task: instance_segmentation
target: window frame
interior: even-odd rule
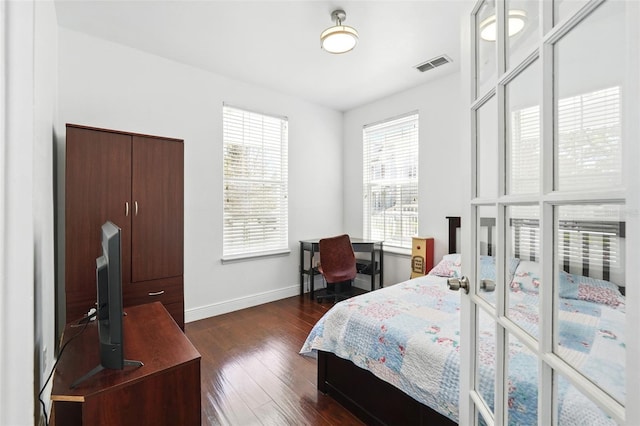
[[[419,214],[419,111],[415,110],[373,123],[364,125],[362,129],[363,153],[363,238],[384,241],[387,248],[411,251],[412,237],[418,234]],[[377,229],[373,219],[375,209],[371,203],[374,198],[379,199],[381,214],[378,219],[383,221]],[[389,217],[393,219],[394,224],[399,220],[399,232],[386,229]],[[372,145],[377,142],[379,147],[393,145],[386,152],[381,149],[372,154]],[[394,200],[394,205],[390,205],[384,188],[395,186],[389,198]],[[402,196],[411,198],[410,203],[403,203]],[[389,167],[392,160],[396,163],[396,167]],[[403,193],[407,187],[409,192]],[[400,206],[396,203],[400,198]],[[401,176],[404,170],[406,176]],[[372,163],[378,162],[377,167]],[[403,130],[412,127],[409,131]],[[386,215],[388,210],[391,216]],[[374,167],[378,172],[374,173]],[[376,186],[379,191],[375,191]]]
[[[288,200],[288,117],[268,114],[224,103],[222,112],[223,130],[222,156],[223,168],[222,204],[223,212],[223,250],[222,263],[267,256],[290,254],[288,229],[289,225]],[[242,163],[232,160],[227,151],[232,146],[236,147],[235,153],[241,153]],[[228,195],[234,195],[240,202],[230,207]],[[229,226],[228,220],[235,216],[240,223],[236,226]],[[266,185],[277,189],[261,193],[260,187]],[[255,212],[257,208],[261,215],[246,215],[243,210]],[[241,228],[246,236],[234,236],[233,232],[240,232]],[[229,185],[235,186],[235,191],[229,192]],[[267,230],[269,226],[273,227],[273,232]],[[250,191],[255,196],[246,196]],[[229,173],[230,167],[235,174]]]

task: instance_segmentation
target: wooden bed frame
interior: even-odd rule
[[[329,352],[318,351],[318,390],[331,396],[368,425],[457,425],[453,421],[412,398],[394,386],[378,378],[368,371],[358,367],[350,361],[341,358]]]
[[[417,401],[394,386],[378,378],[370,372],[358,367],[350,361],[341,358],[329,352],[318,351],[317,389],[328,394],[369,425],[456,425],[456,423],[427,406]],[[566,240],[566,231],[576,230],[580,232],[585,240],[582,251],[583,263],[588,251],[589,232],[605,232],[616,237],[625,238],[625,222],[613,222],[561,221],[559,230]],[[456,235],[461,223],[460,217],[447,217],[449,232],[449,253],[457,253]],[[609,242],[605,236],[603,240],[602,279],[609,279]],[[515,227],[516,238],[519,238],[520,228],[534,228],[538,226],[537,220],[518,220],[518,224],[511,221],[510,225]],[[482,218],[480,225],[488,228],[488,254],[492,255],[491,227],[495,225],[495,218]],[[533,254],[517,252],[517,257],[538,261]],[[589,276],[589,266],[585,263],[582,267],[583,275]],[[563,269],[569,271],[570,267],[568,259],[563,259]],[[620,287],[623,295],[624,288]]]

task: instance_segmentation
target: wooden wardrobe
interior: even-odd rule
[[[121,228],[123,301],[125,307],[157,301],[161,301],[180,327],[184,328],[183,266],[184,152],[182,140],[67,124],[66,129],[65,238],[65,273],[66,323],[80,319],[96,302],[96,258],[101,255],[100,226],[109,219]]]

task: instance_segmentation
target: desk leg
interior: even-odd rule
[[[303,244],[301,241],[300,245],[299,256],[300,256],[299,263],[299,276],[300,292],[300,296],[304,296],[304,255]]]
[[[314,298],[314,291],[315,277],[313,269],[313,265],[314,251],[313,244],[310,253],[309,267],[310,293],[310,299],[313,300]]]
[[[371,291],[375,291],[375,281],[376,273],[375,264],[376,266],[375,259],[375,247],[376,246],[372,245],[371,250]]]
[[[379,255],[379,276],[380,288],[383,288],[383,246],[381,242],[380,246]]]

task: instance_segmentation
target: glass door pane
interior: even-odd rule
[[[477,261],[478,268],[476,276],[478,281],[476,286],[477,294],[495,308],[496,304],[496,287],[497,281],[496,258],[497,236],[496,220],[497,216],[495,206],[482,206],[478,208],[477,241],[478,245],[477,250],[479,254]]]
[[[520,63],[538,44],[540,39],[539,32],[539,15],[540,3],[536,0],[507,0],[506,4],[507,16],[506,27],[508,36],[507,51],[507,68]]]
[[[521,73],[506,85],[505,93],[506,113],[506,190],[507,194],[534,194],[540,192],[540,128],[541,78],[540,61],[536,60]]]
[[[556,352],[570,365],[622,404],[625,400],[626,371],[625,366],[625,315],[626,303],[624,294],[625,284],[625,231],[622,219],[623,205],[592,205],[563,205],[556,207],[555,236],[556,245],[555,258],[556,271],[554,284],[556,297],[555,322],[557,329]]]
[[[478,366],[476,374],[477,391],[490,412],[494,411],[495,384],[496,362],[496,324],[491,315],[487,314],[483,309],[479,309],[478,327],[477,336],[477,349],[478,347],[477,360]]]
[[[618,187],[622,185],[623,171],[622,167],[621,116],[621,92],[625,75],[625,2],[610,1],[603,4],[556,44],[554,49],[555,69],[555,126],[557,133],[555,157],[555,189],[564,191]]]
[[[476,28],[479,30],[476,36],[477,44],[476,67],[477,81],[477,87],[476,98],[480,96],[495,86],[497,78],[496,39],[497,26],[495,5],[493,1],[484,1],[480,7],[479,11],[476,15]]]
[[[542,287],[542,271],[540,260],[539,210],[537,204],[528,206],[513,206],[507,207],[506,216],[507,223],[506,258],[505,265],[507,270],[505,272],[508,281],[507,302],[507,316],[525,331],[535,338],[539,338],[539,325],[540,291]]]
[[[507,391],[508,425],[533,425],[537,424],[538,385],[538,365],[537,356],[513,335],[509,335],[509,340],[508,344],[509,350],[507,364]]]
[[[617,423],[601,409],[574,386],[562,374],[556,374],[557,390],[555,397],[556,417],[558,425],[571,424],[594,426],[617,426]]]
[[[558,23],[575,13],[589,2],[589,0],[553,0],[554,8],[554,24]]]
[[[476,125],[476,137],[477,157],[476,161],[477,175],[477,197],[483,198],[492,197],[496,197],[498,193],[498,163],[497,159],[498,145],[497,104],[496,97],[494,96],[476,111],[477,120]]]

